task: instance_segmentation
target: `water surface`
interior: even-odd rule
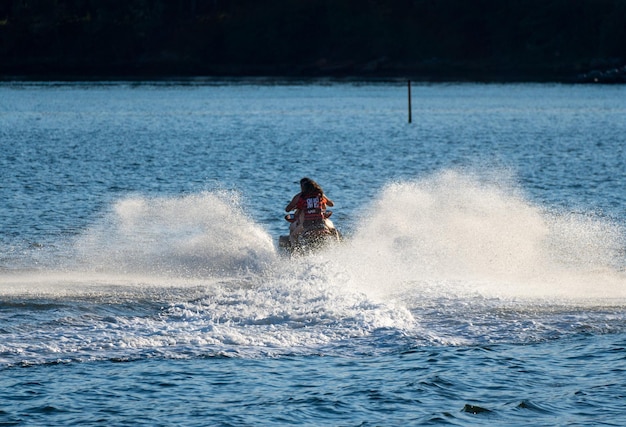
[[[406,86],[394,83],[202,81],[161,83],[1,83],[0,88],[1,203],[0,208],[0,422],[9,425],[442,425],[622,425],[626,420],[623,408],[626,331],[625,314],[626,288],[624,237],[626,110],[623,86],[437,84],[413,86],[413,124],[407,124]],[[333,219],[346,237],[344,243],[307,257],[287,258],[276,249],[276,240],[287,228],[281,213],[305,174],[317,180],[335,202]]]

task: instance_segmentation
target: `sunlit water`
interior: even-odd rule
[[[0,425],[621,425],[626,424],[626,257],[625,252],[626,152],[626,87],[617,86],[517,85],[413,85],[413,123],[409,125],[405,84],[293,83],[203,81],[179,83],[93,83],[75,84],[2,83],[0,91]],[[305,175],[317,180],[335,202],[333,220],[345,236],[344,242],[309,256],[290,258],[277,251],[277,237],[288,229],[282,212]]]

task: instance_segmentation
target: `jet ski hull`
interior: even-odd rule
[[[279,247],[292,255],[297,254],[305,254],[317,251],[334,243],[338,243],[341,239],[339,232],[335,229],[325,228],[306,230],[301,233],[296,237],[292,239],[288,236],[279,236]]]

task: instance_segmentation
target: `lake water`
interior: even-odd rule
[[[413,123],[408,123],[406,83],[386,83],[200,80],[179,82],[0,83],[0,425],[238,426],[255,425],[367,426],[410,425],[624,425],[626,421],[626,212],[626,86],[413,84]],[[317,180],[335,203],[333,220],[345,236],[344,243],[308,256],[289,258],[277,251],[277,238],[288,230],[283,211],[304,175]]]

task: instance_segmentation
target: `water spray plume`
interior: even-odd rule
[[[156,198],[136,197],[119,200],[107,216],[84,234],[75,247],[85,264],[98,269],[134,272],[143,272],[194,276],[229,274],[248,269],[257,270],[275,256],[271,237],[258,225],[244,215],[237,194],[226,192],[206,192],[182,197]]]
[[[442,288],[453,286],[454,291],[480,292],[487,295],[521,297],[529,296],[600,297],[626,297],[626,278],[621,270],[624,237],[620,226],[597,218],[549,211],[528,201],[507,176],[500,180],[481,180],[470,174],[447,171],[422,180],[393,183],[384,189],[370,211],[365,215],[352,240],[344,262],[355,264],[355,273],[371,290],[406,288],[407,283],[421,283],[414,286],[414,292],[421,292],[421,286],[431,287],[435,282]]]

